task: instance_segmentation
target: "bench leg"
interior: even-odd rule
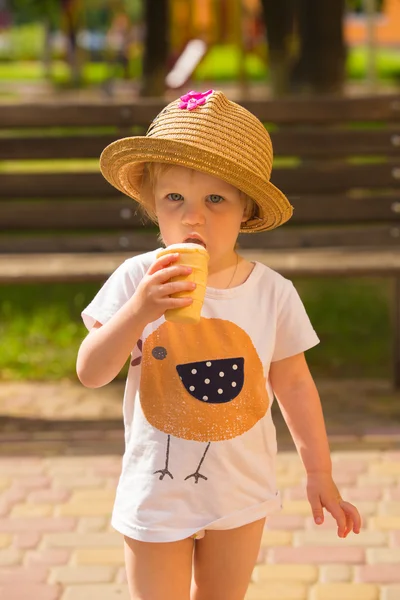
[[[393,316],[392,320],[393,330],[392,334],[393,344],[393,386],[396,391],[400,389],[400,277],[395,277],[393,281]]]

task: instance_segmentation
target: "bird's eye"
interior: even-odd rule
[[[177,193],[171,193],[167,195],[167,197],[168,199],[176,202],[177,201],[183,200],[183,196],[181,194]]]
[[[167,350],[164,347],[158,346],[152,350],[152,354],[154,358],[158,360],[162,360],[166,358],[167,354]]]
[[[209,201],[214,204],[217,204],[223,201],[223,197],[219,195],[215,194],[210,194],[208,197]]]

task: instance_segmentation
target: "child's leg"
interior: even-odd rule
[[[218,531],[206,531],[205,537],[195,541],[194,562],[194,573],[191,600],[243,600],[245,596],[254,566],[258,556],[265,519],[263,519],[238,528]]]
[[[170,543],[154,543],[142,542],[125,537],[125,563],[131,600],[189,600],[192,571],[193,539],[186,539]]]

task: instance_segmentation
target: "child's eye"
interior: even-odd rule
[[[181,194],[177,193],[171,193],[167,195],[168,200],[177,201],[183,200],[183,196]]]
[[[208,196],[209,201],[212,203],[217,204],[223,201],[224,199],[220,195],[212,194]]]

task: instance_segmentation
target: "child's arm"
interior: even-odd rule
[[[304,352],[291,357],[271,363],[269,378],[282,412],[307,473],[307,492],[315,520],[317,524],[323,523],[323,506],[327,509],[337,521],[339,537],[345,537],[352,530],[356,533],[360,532],[361,519],[357,509],[350,503],[343,501],[337,488],[332,478],[332,466],[329,447],[320,399],[313,379],[308,368]]]
[[[122,368],[141,335],[145,326],[161,317],[167,309],[188,306],[192,301],[191,297],[173,298],[169,295],[184,291],[192,291],[196,285],[186,280],[171,282],[171,277],[185,276],[192,270],[188,267],[180,265],[170,265],[178,259],[179,254],[170,254],[157,259],[149,269],[131,298],[103,325],[97,323],[82,342],[77,356],[77,375],[84,386],[94,388],[104,386],[116,377]]]

